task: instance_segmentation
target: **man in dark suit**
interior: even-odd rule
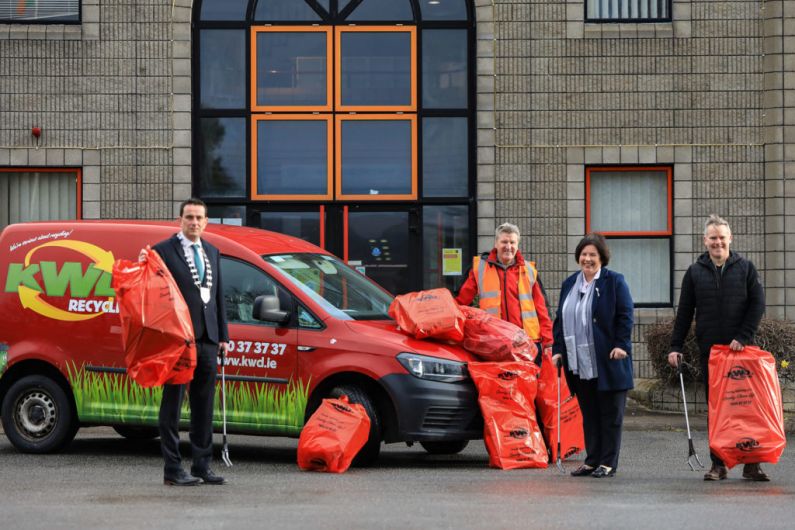
[[[218,352],[222,349],[226,352],[229,341],[220,270],[220,255],[218,249],[200,238],[208,222],[206,205],[203,201],[191,198],[181,204],[179,218],[181,231],[168,239],[156,244],[153,248],[162,258],[175,280],[189,309],[197,347],[197,365],[192,380],[189,384],[190,418],[190,437],[193,461],[190,475],[182,468],[179,447],[179,420],[185,385],[164,385],[159,417],[159,426],[162,453],[164,458],[164,481],[166,485],[185,486],[203,483],[217,485],[226,483],[224,478],[215,474],[210,468],[212,457],[213,411]]]

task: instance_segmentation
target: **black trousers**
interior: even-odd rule
[[[181,469],[181,458],[179,448],[179,424],[183,399],[186,386],[188,387],[190,408],[190,438],[193,462],[192,470],[202,471],[208,469],[212,456],[213,416],[218,345],[207,341],[198,341],[197,346],[197,364],[192,381],[186,385],[164,385],[159,414],[159,427],[165,474],[171,474]]]
[[[576,375],[569,373],[567,379],[570,387],[577,397],[583,418],[583,426],[586,449],[586,458],[584,463],[591,467],[602,465],[617,469],[621,443],[622,429],[626,401],[627,391],[599,391],[597,379],[589,380],[582,380]]]

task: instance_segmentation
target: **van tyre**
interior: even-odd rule
[[[127,439],[139,441],[150,440],[159,437],[159,431],[158,427],[140,426],[120,425],[116,425],[112,427],[118,434]]]
[[[420,442],[420,444],[429,454],[438,455],[448,455],[457,454],[464,450],[468,445],[469,441],[467,440],[458,440],[454,441],[430,441]]]
[[[329,396],[333,398],[338,398],[344,395],[348,397],[349,402],[358,404],[363,406],[370,419],[370,433],[367,441],[352,462],[352,466],[363,467],[368,467],[372,465],[378,457],[380,451],[382,435],[381,421],[377,409],[368,394],[358,386],[354,385],[342,385],[332,389]]]
[[[73,440],[78,427],[71,403],[65,391],[52,379],[38,374],[21,378],[10,387],[2,404],[2,421],[4,432],[14,446],[19,450],[26,453],[45,453],[54,452],[64,448]]]

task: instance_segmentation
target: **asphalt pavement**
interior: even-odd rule
[[[376,466],[335,475],[300,471],[296,465],[296,440],[243,436],[230,436],[233,467],[226,470],[218,460],[214,469],[229,479],[227,486],[169,487],[163,485],[158,441],[134,442],[123,439],[106,427],[82,429],[67,451],[53,455],[27,455],[17,452],[0,433],[0,528],[170,528],[343,528],[470,528],[653,529],[696,528],[747,529],[791,527],[795,509],[795,451],[789,446],[778,465],[765,465],[773,480],[767,484],[742,481],[740,468],[732,469],[728,480],[708,484],[686,466],[687,440],[682,415],[656,414],[631,406],[627,415],[620,466],[616,478],[576,478],[558,473],[557,468],[504,471],[490,468],[483,442],[474,440],[462,454],[450,456],[429,456],[417,445],[410,448],[403,444],[386,445]],[[696,449],[708,466],[705,417],[691,418]],[[567,470],[573,470],[580,462],[566,461]]]

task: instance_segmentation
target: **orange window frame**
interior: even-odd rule
[[[593,173],[640,172],[645,171],[666,172],[667,178],[667,195],[666,200],[667,216],[667,226],[666,230],[656,231],[617,231],[599,232],[606,237],[615,236],[634,236],[638,237],[661,236],[671,236],[673,232],[672,203],[672,173],[673,171],[671,166],[616,166],[612,167],[606,166],[604,167],[596,167],[586,168],[586,233],[591,233],[591,181]]]
[[[417,60],[416,26],[344,26],[335,28],[335,63],[334,67],[335,77],[335,110],[343,112],[373,111],[386,112],[417,112]],[[343,105],[341,89],[342,68],[341,43],[342,33],[363,32],[378,33],[397,32],[408,33],[410,37],[410,105],[403,105],[372,106],[366,105]]]
[[[263,115],[252,115],[251,146],[251,198],[257,200],[329,200],[333,198],[332,186],[334,169],[331,159],[333,148],[333,133],[331,124],[332,116],[315,114],[265,114]],[[327,137],[326,147],[327,157],[327,185],[325,194],[299,194],[295,195],[281,194],[266,194],[258,192],[258,166],[259,162],[257,154],[258,126],[258,121],[322,121],[326,123]]]
[[[342,200],[374,201],[391,200],[417,200],[417,116],[413,114],[349,114],[336,116],[335,131],[336,144],[335,151],[335,166],[336,172],[335,186],[336,198]],[[342,142],[341,127],[343,121],[382,121],[380,120],[407,121],[411,123],[411,194],[380,194],[376,195],[362,194],[342,194]]]
[[[0,173],[70,173],[75,175],[76,179],[76,194],[75,198],[76,202],[76,206],[75,213],[78,220],[82,219],[82,169],[78,168],[54,168],[50,167],[46,168],[26,167],[20,167],[16,168],[10,167],[0,168]]]
[[[251,108],[252,112],[326,112],[332,110],[332,90],[333,84],[332,79],[334,72],[332,65],[332,27],[306,26],[265,26],[265,27],[251,27],[251,43],[250,47],[253,51],[250,56],[250,76]],[[304,106],[278,105],[258,105],[257,100],[257,48],[258,44],[256,36],[260,33],[326,33],[326,105]]]

